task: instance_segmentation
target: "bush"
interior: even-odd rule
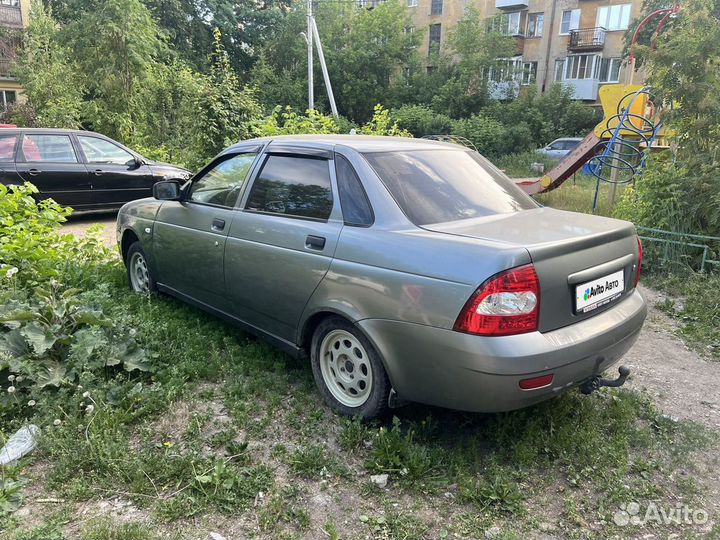
[[[630,220],[641,226],[658,228],[673,231],[720,236],[720,179],[715,168],[697,163],[680,163],[669,160],[664,157],[651,158],[642,175],[638,176],[634,187],[627,189],[614,214],[618,217]]]
[[[149,370],[147,355],[124,325],[111,321],[95,306],[90,296],[98,294],[97,267],[116,260],[96,234],[84,239],[58,233],[57,228],[73,210],[60,206],[50,199],[37,202],[35,198],[38,191],[32,184],[20,186],[0,186],[0,323],[0,415],[18,408],[27,409],[29,401],[39,400],[39,392],[62,388],[99,377],[111,378],[119,371]],[[94,289],[89,293],[84,293],[79,289],[67,286],[68,281]]]
[[[261,121],[255,123],[251,128],[253,135],[258,137],[299,134],[328,134],[347,133],[354,126],[345,118],[335,119],[316,110],[307,110],[303,116],[288,106],[283,109],[278,106],[273,110],[272,114]],[[398,127],[397,122],[392,119],[389,112],[380,105],[375,105],[374,114],[368,123],[356,129],[358,133],[369,135],[404,136],[411,136],[408,132]]]
[[[426,135],[451,134],[453,127],[453,121],[449,116],[437,113],[427,106],[419,105],[405,105],[397,109],[391,110],[391,116],[399,127],[406,130],[416,137],[421,137]]]
[[[532,136],[528,127],[524,124],[512,126],[507,126],[496,120],[482,115],[474,115],[467,119],[456,121],[452,134],[464,137],[471,141],[480,153],[488,157],[494,158],[511,153],[519,153],[529,150],[533,147]]]
[[[90,263],[109,260],[112,254],[102,243],[98,235],[92,232],[83,240],[70,235],[59,234],[56,229],[72,213],[71,209],[62,207],[49,198],[38,202],[34,199],[39,190],[31,184],[27,183],[21,186],[7,186],[0,184],[0,283],[6,280],[20,287],[33,287],[65,274],[76,273],[79,268]]]
[[[0,413],[17,408],[26,408],[29,398],[40,399],[40,392],[77,384],[82,379],[84,384],[102,374],[109,378],[117,371],[150,371],[147,354],[136,342],[131,331],[105,317],[101,310],[90,307],[79,290],[67,288],[52,279],[46,286],[37,288],[31,293],[5,294],[0,305],[0,379],[3,383],[0,395]]]

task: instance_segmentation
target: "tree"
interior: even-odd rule
[[[72,51],[82,73],[86,75],[85,82],[89,99],[87,105],[87,118],[93,128],[113,138],[124,139],[133,135],[146,112],[143,102],[138,99],[141,90],[159,64],[159,58],[165,49],[165,42],[149,11],[140,0],[93,0],[93,9],[64,27],[61,35],[64,42]]]
[[[619,216],[635,220],[639,225],[654,226],[661,223],[667,228],[678,231],[720,235],[720,105],[720,6],[712,0],[687,0],[676,18],[672,20],[657,40],[657,48],[639,45],[636,51],[645,62],[648,79],[657,105],[664,105],[663,121],[672,139],[673,155],[662,155],[650,160],[644,174],[637,179],[635,189],[628,190],[618,211]]]
[[[31,122],[40,126],[51,126],[63,128],[77,128],[81,124],[84,105],[83,98],[85,88],[82,78],[78,75],[79,67],[72,57],[69,50],[58,42],[59,26],[53,18],[50,9],[44,7],[40,0],[31,5],[32,14],[27,31],[13,70],[23,88],[28,99],[30,110],[26,108],[20,109],[29,112],[33,117]],[[13,121],[28,124],[28,115],[13,115]]]
[[[488,69],[498,65],[502,59],[516,54],[517,47],[513,37],[504,35],[491,28],[475,8],[469,7],[449,36],[448,43],[451,50],[450,55],[454,61],[450,61],[450,75],[432,100],[433,108],[440,112],[456,118],[463,118],[477,112],[489,101],[487,83]],[[447,64],[448,60],[444,59],[440,61]]]
[[[341,113],[355,121],[363,122],[372,117],[375,104],[386,101],[395,86],[406,84],[402,79],[402,67],[411,63],[422,35],[405,31],[411,24],[408,12],[398,0],[390,0],[371,10],[357,7],[354,2],[330,2],[318,4],[316,18],[338,107]],[[306,46],[300,32],[306,32],[304,11],[299,9],[289,15],[275,33],[275,39],[264,47],[260,55],[261,60],[254,69],[252,78],[260,87],[268,89],[270,99],[263,102],[270,107],[277,105],[279,99],[289,100],[281,103],[302,109],[306,108],[307,61]],[[317,107],[325,110],[329,109],[319,63],[315,61],[316,97]]]
[[[260,110],[252,89],[241,87],[240,81],[231,66],[229,57],[222,43],[221,32],[216,29],[214,33],[214,45],[211,57],[211,70],[206,91],[200,102],[202,131],[200,133],[200,147],[208,156],[212,156],[225,147],[250,136],[250,123],[259,116]]]

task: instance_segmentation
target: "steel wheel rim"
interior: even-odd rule
[[[349,332],[342,330],[334,330],[326,335],[320,346],[320,367],[324,383],[334,398],[344,405],[350,407],[359,407],[366,402],[372,390],[373,376],[371,363],[367,352],[358,339]]]
[[[130,273],[130,279],[133,290],[137,292],[146,293],[150,291],[150,279],[149,272],[145,258],[141,253],[135,252],[131,257],[129,265]]]

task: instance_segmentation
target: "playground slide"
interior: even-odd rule
[[[597,145],[601,140],[592,130],[581,142],[552,169],[542,177],[535,181],[522,181],[517,183],[527,194],[534,195],[538,193],[550,191],[558,187],[566,180],[583,167],[583,166],[596,152]]]
[[[602,181],[617,184],[627,182],[644,167],[645,159],[644,149],[659,149],[664,147],[658,144],[658,138],[667,134],[657,116],[657,112],[650,98],[649,88],[638,85],[613,84],[604,86],[598,91],[604,114],[603,119],[581,142],[578,146],[540,179],[531,181],[523,180],[517,182],[518,186],[531,195],[554,190],[588,163],[590,174],[598,178],[598,187]],[[620,172],[624,173],[622,179],[616,175]]]

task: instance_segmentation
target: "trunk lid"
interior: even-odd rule
[[[540,284],[540,306],[539,331],[546,332],[581,321],[609,309],[634,289],[638,249],[635,229],[632,223],[604,217],[562,211],[544,207],[537,209],[445,223],[427,225],[423,228],[436,232],[492,240],[523,247],[528,251],[537,273]],[[612,275],[618,276],[621,270],[624,285],[612,301],[585,312],[576,309],[576,287]]]

